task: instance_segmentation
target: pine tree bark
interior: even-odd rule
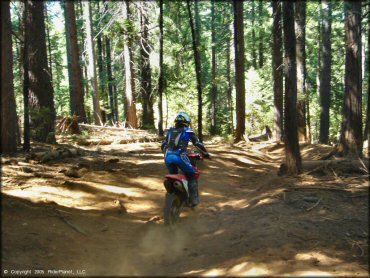
[[[321,109],[320,114],[320,131],[319,142],[325,144],[329,144],[329,128],[330,118],[329,114],[331,94],[331,84],[330,86],[331,78],[331,5],[330,1],[326,0],[322,0],[322,7],[323,5],[322,14],[322,64],[320,72],[320,105]]]
[[[366,138],[368,141],[368,157],[370,157],[370,146],[369,148],[370,140],[370,129],[369,125],[370,117],[370,19],[368,22],[368,61],[367,65],[368,81],[368,87],[367,98],[368,96],[367,104],[366,123],[365,127],[364,138]]]
[[[65,17],[66,38],[67,50],[68,71],[69,83],[70,105],[70,111],[71,115],[76,115],[79,122],[86,122],[86,115],[84,105],[84,95],[82,77],[82,72],[79,59],[79,50],[77,36],[76,18],[74,2],[70,1],[63,1]]]
[[[148,11],[147,12],[148,7],[146,2],[141,2],[140,12],[141,28],[141,41],[140,46],[141,60],[141,81],[143,106],[142,127],[150,129],[154,128],[154,114],[153,107],[152,84],[152,80],[150,60],[150,53],[148,27],[149,24]]]
[[[285,58],[284,65],[285,87],[285,118],[284,125],[286,161],[288,175],[295,175],[300,173],[302,168],[301,159],[298,141],[297,122],[297,81],[296,58],[296,42],[294,26],[294,3],[289,1],[283,1],[283,7],[282,5],[284,24],[283,22]]]
[[[80,26],[83,28],[78,28],[77,22],[76,20],[77,34],[78,38],[79,56],[80,61],[82,61],[82,77],[83,87],[84,97],[88,98],[89,90],[89,84],[87,66],[87,56],[86,51],[81,51],[86,48],[86,31],[84,30],[84,26]],[[75,7],[76,15],[77,15],[76,19],[80,19],[84,20],[82,1],[81,0],[77,0],[76,6]],[[86,120],[88,123],[92,123],[92,119],[89,106],[85,106],[85,110]]]
[[[159,53],[159,72],[158,93],[158,97],[159,95],[158,104],[159,113],[158,128],[158,133],[159,137],[164,135],[163,126],[163,102],[164,78],[163,57],[163,0],[159,0],[160,13],[159,16],[159,25],[160,33],[159,42],[160,46]]]
[[[46,45],[45,23],[44,10],[44,2],[27,0],[25,2],[26,7],[25,28],[25,39],[27,43],[24,48],[27,48],[28,70],[25,74],[28,74],[29,84],[29,90],[31,118],[33,126],[33,137],[36,141],[54,143],[55,141],[55,112],[53,94],[54,94],[48,64]]]
[[[306,122],[306,99],[307,101],[306,93],[306,54],[305,47],[306,33],[305,29],[306,19],[306,1],[299,0],[295,2],[296,8],[296,44],[297,66],[297,113],[298,135],[298,141],[307,141]]]
[[[198,29],[199,32],[199,25],[197,29],[194,29],[198,26],[194,26],[191,10],[190,0],[187,0],[187,4],[189,19],[190,26],[192,35],[192,39],[193,53],[195,65],[197,83],[198,101],[198,135],[199,139],[202,143],[203,139],[202,126],[202,78],[201,73],[202,73],[200,57],[199,48],[199,37],[195,34]],[[199,1],[195,0],[195,7],[197,7],[198,2]],[[197,14],[195,17],[197,18]]]
[[[274,135],[276,141],[281,141],[283,133],[283,57],[282,48],[283,44],[282,35],[281,10],[281,1],[274,0],[272,1],[273,11],[273,55],[272,59],[273,71],[273,78],[274,82],[273,86],[274,98]]]
[[[108,83],[108,100],[110,111],[111,111],[110,115],[110,120],[115,124],[118,120],[118,106],[115,99],[115,93],[113,84],[114,80],[112,68],[111,46],[111,44],[110,37],[106,36],[105,37],[106,58],[107,75]]]
[[[126,110],[125,112],[127,124],[128,125],[133,128],[137,128],[138,126],[136,111],[135,86],[135,79],[132,61],[132,37],[130,27],[125,29],[124,34],[124,50],[125,72],[125,104]],[[123,3],[122,8],[123,18],[128,25],[131,26],[130,11],[129,2],[130,1],[126,0],[121,3]]]
[[[84,16],[86,31],[86,44],[88,60],[88,78],[91,84],[92,92],[93,103],[94,115],[94,120],[96,125],[102,125],[102,118],[100,106],[98,84],[97,80],[96,63],[95,53],[94,49],[93,30],[92,25],[91,4],[88,0],[83,3],[85,8],[84,11]]]
[[[217,132],[216,122],[217,108],[216,103],[217,105],[217,92],[216,73],[217,69],[216,56],[216,50],[215,17],[215,0],[211,0],[211,42],[212,48],[211,46],[212,58],[212,76],[211,97],[211,129],[210,131],[211,135],[215,135]]]
[[[345,89],[343,111],[343,116],[341,137],[340,141],[343,155],[350,156],[357,156],[362,157],[362,87],[361,60],[362,54],[361,47],[361,1],[357,0],[358,1],[345,1],[346,8],[345,17],[346,49],[345,72]]]
[[[27,36],[24,36],[24,43],[22,61],[23,59],[23,103],[24,101],[23,108],[24,112],[23,135],[23,150],[29,153],[30,149],[30,110],[29,95],[30,85],[28,72],[29,70],[28,53],[28,49],[26,46],[28,45]],[[25,15],[26,13],[26,7],[24,7]]]
[[[105,59],[106,61],[106,57],[104,57],[104,49],[102,39],[102,32],[99,32],[98,36],[97,37],[97,47],[98,53],[97,57],[98,75],[99,83],[98,81],[100,93],[99,94],[102,99],[106,99],[107,98],[106,85],[106,76],[105,65],[103,61]],[[102,120],[104,124],[106,121],[106,114],[103,107],[101,112],[102,114]],[[98,12],[101,13],[99,2],[98,0],[96,3]]]
[[[44,13],[46,25],[45,23],[46,30],[47,42],[48,55],[49,63],[49,68],[50,76],[52,84],[53,84],[53,79],[52,62],[52,55],[51,42],[49,26],[50,22],[49,21],[47,9],[45,6]]]
[[[18,2],[18,6],[20,18],[19,19],[20,22],[19,27],[19,32],[21,36],[22,40],[20,48],[20,80],[22,80],[23,107],[23,150],[29,153],[30,149],[30,119],[29,96],[28,63],[28,47],[25,47],[28,45],[27,38],[25,34],[25,28],[27,12],[27,6],[24,0],[23,2]]]
[[[257,59],[256,46],[256,42],[255,25],[255,0],[252,0],[252,16],[251,14],[252,20],[252,64],[255,69],[257,68]]]
[[[262,68],[264,64],[264,53],[263,49],[264,39],[264,31],[262,27],[263,21],[263,0],[259,0],[258,3],[258,13],[259,35],[259,45],[258,49],[259,55],[259,65],[258,63],[259,68]]]
[[[243,14],[243,1],[235,0],[233,1],[234,7],[234,35],[235,57],[235,77],[236,99],[236,120],[235,141],[237,142],[243,139],[243,136],[245,132],[245,84],[244,71],[245,67],[244,46],[244,37]]]
[[[231,71],[231,50],[232,38],[231,40],[232,32],[232,24],[227,23],[228,33],[227,40],[226,61],[226,67],[227,89],[227,94],[228,108],[230,112],[229,116],[230,118],[228,128],[228,132],[231,136],[234,132],[234,118],[233,113],[232,92]],[[233,14],[233,3],[229,3],[226,9],[230,13],[228,14]]]
[[[320,85],[321,87],[320,80],[321,59],[322,53],[322,41],[321,34],[322,36],[321,28],[322,30],[321,26],[322,22],[319,20],[317,23],[317,36],[318,46],[317,59],[316,76],[316,80],[317,94],[319,97],[320,93]],[[321,0],[319,0],[318,5],[318,17],[321,18]]]
[[[17,119],[15,98],[14,94],[13,75],[13,65],[12,42],[11,26],[10,7],[10,1],[1,1],[1,11],[0,18],[1,22],[0,27],[1,33],[1,136],[0,153],[7,153],[16,152],[17,148],[17,141],[16,137],[17,133]]]

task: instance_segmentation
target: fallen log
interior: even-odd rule
[[[106,126],[102,126],[87,124],[79,124],[79,126],[91,129],[101,129],[105,130],[120,131],[140,132],[146,132],[146,130],[136,129],[128,128],[110,127]]]
[[[50,150],[50,151],[34,153],[33,157],[35,157],[32,159],[35,159],[42,163],[49,161],[71,157],[75,156],[80,155],[80,151],[78,149],[66,148],[56,148],[58,149]]]
[[[302,161],[302,169],[305,174],[311,174],[315,172],[321,171],[322,172],[333,173],[333,171],[336,175],[345,174],[368,174],[367,170],[369,166],[367,161],[354,160],[342,159],[340,160],[328,160],[306,161]],[[284,163],[282,163],[278,172],[278,175],[285,175],[287,171],[287,165]],[[366,167],[365,169],[364,164]]]
[[[249,141],[253,142],[257,142],[266,141],[270,140],[272,136],[272,132],[269,126],[267,125],[265,126],[266,130],[265,134],[263,134],[259,136],[249,138]]]
[[[262,135],[254,137],[249,138],[249,141],[252,142],[257,142],[266,141],[270,140],[271,136],[271,134],[262,134]]]

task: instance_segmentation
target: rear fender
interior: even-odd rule
[[[187,197],[189,196],[188,181],[185,179],[167,179],[164,181],[164,185],[168,193],[172,193],[175,191],[182,193],[185,193]]]

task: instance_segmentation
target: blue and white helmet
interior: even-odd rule
[[[175,126],[182,125],[188,127],[189,127],[191,123],[191,119],[189,115],[188,114],[184,112],[180,112],[176,117],[174,123],[175,121]]]

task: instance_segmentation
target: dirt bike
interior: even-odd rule
[[[189,195],[188,181],[186,176],[183,174],[170,174],[165,176],[164,186],[165,186],[167,192],[165,197],[164,216],[164,221],[165,225],[171,225],[178,222],[182,209],[186,206],[190,207],[194,209],[190,202]],[[195,163],[199,160],[203,160],[203,157],[200,153],[192,152],[187,154],[191,163],[196,172],[196,179],[199,179],[200,172]]]

